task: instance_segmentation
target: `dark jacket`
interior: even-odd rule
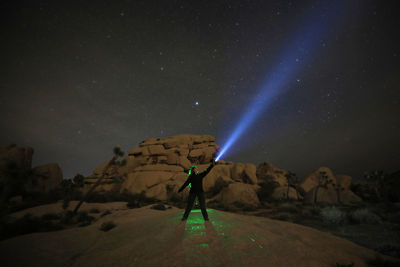
[[[193,172],[182,186],[178,191],[179,192],[180,192],[189,185],[189,182],[191,185],[190,193],[204,192],[203,190],[202,183],[203,179],[211,170],[215,165],[216,164],[211,164],[204,172],[196,174]]]

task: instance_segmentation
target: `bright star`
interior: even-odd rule
[[[196,100],[195,105],[198,106],[199,104],[198,100],[197,102]]]

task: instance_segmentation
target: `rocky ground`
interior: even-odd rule
[[[209,209],[210,222],[204,222],[199,210],[194,210],[186,222],[179,221],[184,210],[173,207],[165,210],[155,210],[147,206],[137,209],[126,209],[122,203],[84,203],[82,210],[98,209],[100,214],[104,209],[112,212],[104,217],[98,216],[96,221],[86,227],[75,227],[59,231],[29,234],[8,239],[0,242],[2,266],[201,266],[335,266],[335,264],[354,264],[354,266],[367,266],[366,261],[375,258],[376,252],[339,237],[308,227],[292,223],[261,217],[244,215]],[[52,207],[36,207],[11,215],[19,218],[28,212],[38,216],[50,211]],[[103,224],[112,221],[116,226],[108,231],[100,231]],[[54,212],[61,207],[61,203],[56,203],[52,206]]]

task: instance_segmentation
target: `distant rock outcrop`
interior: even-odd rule
[[[3,196],[3,202],[16,194],[23,194],[21,187],[27,192],[39,192],[44,193],[60,187],[63,178],[62,171],[58,164],[54,163],[51,163],[39,166],[32,169],[32,158],[34,151],[32,147],[19,147],[14,144],[11,144],[0,148],[0,186],[3,190],[2,194]]]
[[[316,170],[305,178],[301,183],[300,186],[305,192],[305,196],[304,200],[309,203],[315,203],[313,202],[322,203],[320,202],[332,204],[339,203],[347,204],[352,203],[357,203],[362,201],[360,197],[359,197],[350,190],[352,177],[345,175],[334,175],[331,169],[325,167],[321,167]],[[323,186],[319,186],[319,182],[321,173],[322,172],[326,175],[326,179],[330,181],[330,182]]]
[[[60,167],[57,163],[49,163],[44,165],[38,166],[33,169],[35,182],[26,186],[26,190],[29,191],[44,192],[48,192],[59,187],[63,180],[63,176],[62,171]]]
[[[18,147],[14,144],[11,144],[0,148],[0,169],[3,169],[8,163],[13,162],[17,167],[22,168],[31,168],[32,162],[33,148],[29,147]]]
[[[288,172],[286,170],[280,169],[267,162],[263,162],[257,166],[256,173],[259,180],[259,182],[276,182],[280,186],[284,187],[287,186],[287,179],[284,175]]]
[[[301,200],[302,196],[295,188],[291,187],[288,188],[288,180],[286,177],[288,171],[278,168],[267,162],[263,162],[257,166],[257,171],[256,171],[259,184],[264,183],[272,183],[276,185],[276,187],[269,198],[276,200],[284,200],[286,199]]]

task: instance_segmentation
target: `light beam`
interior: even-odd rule
[[[284,91],[286,85],[293,80],[294,76],[311,56],[309,52],[315,53],[318,47],[321,46],[321,42],[335,25],[339,19],[343,19],[341,12],[345,10],[342,5],[347,1],[328,1],[316,9],[313,5],[309,18],[297,32],[292,42],[284,49],[281,57],[274,69],[275,71],[268,75],[260,87],[259,92],[255,95],[248,108],[241,117],[236,126],[218,154],[216,161],[220,159],[247,129],[250,127],[260,114],[270,106],[271,102]]]

